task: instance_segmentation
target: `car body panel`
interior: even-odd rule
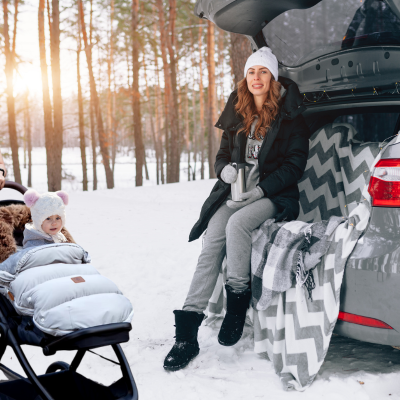
[[[357,244],[346,265],[340,296],[340,310],[349,313],[372,318],[380,320],[391,326],[394,330],[367,327],[339,321],[335,328],[334,332],[351,338],[376,343],[394,345],[400,345],[400,227],[400,209],[394,208],[373,207],[369,225],[361,240]]]
[[[397,142],[388,146],[387,147],[384,152],[382,156],[383,159],[395,159],[400,158],[400,150]]]
[[[360,239],[347,262],[340,295],[340,310],[349,313],[372,318],[380,320],[391,326],[394,330],[367,327],[341,321],[336,326],[334,332],[351,338],[376,343],[400,346],[400,212],[400,208],[378,207],[372,207],[368,228]],[[393,144],[388,145],[381,157],[383,159],[400,158],[400,145],[395,137]]]
[[[194,13],[201,18],[205,18],[211,21],[221,29],[227,31],[246,35],[251,37],[256,35],[266,24],[284,12],[293,9],[304,9],[312,7],[322,0],[282,0],[278,1],[272,0],[197,0]]]

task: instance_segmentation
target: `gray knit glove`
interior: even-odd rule
[[[237,173],[236,169],[229,164],[222,169],[221,174],[221,178],[224,182],[229,184],[234,183],[237,179]]]
[[[257,187],[248,192],[242,193],[240,196],[241,199],[246,201],[243,201],[237,202],[230,200],[227,201],[227,205],[228,207],[233,209],[237,209],[241,208],[258,200],[264,197],[264,193],[262,189],[261,188],[257,186]]]

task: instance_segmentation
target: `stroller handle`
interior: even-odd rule
[[[27,188],[20,184],[12,181],[6,181],[4,187],[5,188],[13,189],[19,192],[23,195],[27,190]]]

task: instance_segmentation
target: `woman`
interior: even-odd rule
[[[226,346],[234,345],[241,338],[247,310],[251,298],[250,281],[251,232],[268,219],[274,218],[278,221],[296,219],[299,213],[297,181],[301,178],[307,163],[309,130],[301,114],[304,110],[303,100],[295,83],[288,78],[278,78],[278,61],[269,48],[263,47],[248,58],[244,71],[245,78],[239,82],[237,91],[232,93],[216,126],[224,131],[215,165],[216,174],[219,179],[202,208],[200,218],[191,231],[189,241],[197,239],[207,229],[204,244],[183,309],[174,311],[176,326],[176,342],[164,361],[164,369],[172,371],[184,368],[199,352],[197,337],[198,329],[204,317],[204,313],[215,286],[223,258],[227,255],[227,280],[225,285],[227,297],[227,311],[218,336],[219,343]],[[231,183],[236,181],[237,173],[229,162],[246,163],[246,189],[241,202],[233,202],[230,195]]]

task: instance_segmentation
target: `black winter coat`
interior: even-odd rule
[[[301,113],[305,110],[302,97],[296,84],[291,79],[280,77],[279,82],[285,87],[286,91],[279,113],[269,129],[261,147],[258,158],[260,173],[260,180],[258,185],[264,192],[265,196],[275,203],[279,211],[275,218],[276,222],[293,220],[297,218],[299,213],[299,193],[297,185],[297,181],[302,177],[307,161],[309,146],[308,140],[311,134]],[[224,110],[215,126],[223,130],[222,140],[216,157],[215,170],[218,180],[202,207],[199,219],[193,227],[189,236],[189,242],[199,238],[206,228],[211,218],[230,193],[231,186],[221,180],[220,175],[223,168],[231,162],[245,163],[245,155],[247,139],[245,132],[237,133],[242,121],[242,117],[235,112],[234,107],[237,101],[237,94],[236,89],[230,96]]]

